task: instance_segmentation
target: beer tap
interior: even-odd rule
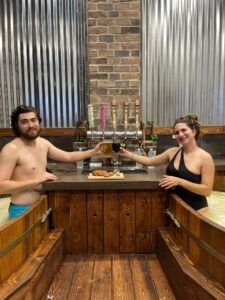
[[[116,101],[114,100],[112,100],[112,120],[113,136],[113,140],[115,140],[116,123]]]
[[[124,135],[124,139],[126,142],[127,136],[128,120],[128,113],[129,103],[130,102],[126,101],[124,103],[124,127],[125,131]]]
[[[140,103],[138,99],[135,101],[135,120],[136,136],[136,140],[138,135],[138,133],[137,135],[140,125],[139,117],[140,111]]]
[[[101,103],[100,110],[100,127],[102,130],[102,137],[104,141],[105,136],[106,120],[106,105],[102,104]]]
[[[93,141],[93,137],[94,121],[93,110],[93,106],[92,104],[88,104],[88,117],[89,127],[91,130],[91,138]]]

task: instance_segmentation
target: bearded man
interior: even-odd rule
[[[0,153],[0,194],[11,194],[11,202],[9,208],[9,219],[13,218],[23,213],[33,204],[39,200],[40,194],[41,184],[47,181],[52,181],[57,180],[57,177],[53,174],[46,171],[47,161],[48,158],[56,161],[65,162],[73,162],[85,159],[101,153],[101,148],[100,143],[93,149],[82,151],[67,152],[57,148],[47,140],[39,136],[41,128],[40,125],[42,120],[37,110],[33,106],[20,105],[11,113],[11,124],[13,132],[17,137],[3,147]]]

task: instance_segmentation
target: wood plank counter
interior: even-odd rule
[[[42,187],[48,192],[49,204],[53,211],[52,216],[52,228],[65,228],[65,254],[103,253],[154,253],[156,245],[156,231],[158,227],[168,224],[164,212],[167,206],[167,194],[164,190],[159,188],[158,184],[159,180],[165,172],[165,168],[159,167],[149,170],[149,173],[143,174],[125,174],[125,178],[120,180],[104,180],[100,179],[92,180],[87,179],[89,173],[83,174],[75,169],[75,165],[70,169],[59,169],[52,170],[58,177],[58,181],[45,183]]]
[[[156,167],[152,169],[148,170],[147,169],[148,173],[135,174],[124,174],[124,179],[115,180],[105,179],[100,179],[92,180],[88,179],[88,173],[82,174],[82,172],[77,170],[75,165],[62,165],[61,167],[59,166],[53,169],[53,173],[58,177],[58,180],[53,182],[48,182],[43,185],[44,190],[48,191],[59,190],[85,190],[87,189],[92,190],[105,189],[103,190],[110,189],[157,189],[160,187],[158,185],[159,181],[165,173],[165,167]]]
[[[88,173],[84,174],[80,171],[76,171],[76,166],[71,164],[67,165],[60,164],[51,169],[58,178],[57,181],[45,183],[43,186],[44,190],[48,193],[49,205],[53,210],[51,227],[56,228],[65,228],[65,248],[66,254],[103,253],[154,253],[156,246],[156,231],[158,227],[167,225],[168,221],[164,213],[168,205],[168,193],[158,185],[159,181],[165,173],[165,166],[159,166],[148,170],[147,174],[125,174],[125,179],[113,180],[104,180],[100,179],[92,180],[88,179]],[[225,166],[225,160],[220,163],[218,172],[224,172]]]

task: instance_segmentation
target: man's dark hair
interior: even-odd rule
[[[18,125],[19,115],[23,113],[25,113],[34,112],[40,123],[42,122],[42,120],[38,111],[32,106],[23,105],[19,105],[18,107],[14,109],[10,117],[11,117],[11,125],[13,133],[17,136],[20,136],[20,134],[18,129]]]

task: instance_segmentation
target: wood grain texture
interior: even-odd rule
[[[220,283],[225,287],[225,280],[224,276],[225,272],[225,228],[216,223],[211,221],[192,209],[176,196],[170,196],[170,208],[176,218],[180,224],[180,228],[173,225],[170,228],[183,248],[191,258],[193,262],[201,267]],[[185,239],[182,237],[185,236]]]
[[[93,255],[82,255],[66,256],[63,262],[53,280],[48,292],[49,297],[57,300],[66,299],[78,299],[83,300],[87,299],[110,300],[145,300],[160,299],[175,300],[173,292],[163,272],[156,255],[144,255],[140,254],[136,255],[128,254],[99,254]]]
[[[120,230],[119,225],[119,196],[117,191],[110,191],[106,190],[108,191],[104,191],[104,204],[103,202],[104,210],[104,253],[119,253],[119,241],[120,233],[119,235]]]
[[[45,292],[49,287],[51,281],[55,272],[62,260],[63,255],[62,248],[62,236],[63,232],[61,230],[57,230],[46,235],[36,249],[16,271],[12,273],[8,279],[0,286],[0,293],[1,299],[41,299]]]
[[[101,191],[89,191],[87,195],[87,217],[88,223],[87,228],[88,226],[88,253],[103,253],[103,248],[104,250],[103,243],[103,192]]]
[[[131,191],[120,191],[119,194],[119,200],[120,222],[120,253],[134,253],[135,251],[135,193]]]
[[[176,238],[168,228],[160,228],[159,233],[157,236],[157,255],[165,273],[175,293],[177,299],[187,300],[194,299],[202,299],[206,300],[217,299],[225,299],[225,288],[221,285],[207,273],[198,265],[194,263],[183,249],[181,245],[177,242]]]
[[[161,192],[149,190],[92,190],[88,191],[57,191],[49,193],[49,203],[53,210],[52,228],[65,228],[66,250],[66,254],[97,253],[148,253],[154,251],[155,247],[155,236],[157,227],[167,223],[164,213],[167,206],[167,201],[166,192]]]
[[[146,190],[147,191],[136,191],[135,210],[135,220],[136,218],[135,225],[135,244],[136,252],[138,253],[142,252],[143,253],[148,253],[152,252],[151,234],[152,226],[152,214],[153,216],[152,207],[152,192],[150,192]]]
[[[32,228],[33,224],[35,224],[42,216],[48,208],[47,203],[47,198],[44,194],[39,201],[29,210],[24,214],[18,217],[7,222],[0,227],[0,244],[2,249],[9,247],[7,252],[0,259],[0,283],[7,279],[10,275],[20,267],[25,260],[37,247],[41,240],[48,230],[48,223],[47,219],[44,223],[39,223],[36,227]],[[27,235],[24,239],[19,240],[31,227],[32,229]],[[17,240],[20,241],[13,246],[12,246]]]

